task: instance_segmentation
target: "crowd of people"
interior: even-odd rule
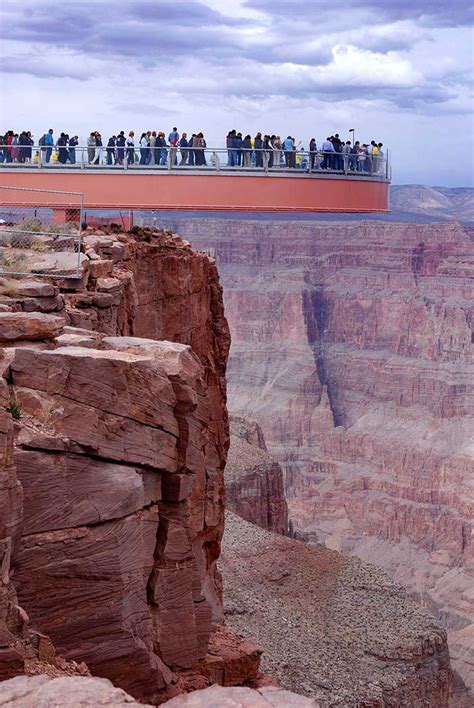
[[[376,173],[383,171],[385,160],[382,143],[374,140],[369,143],[342,141],[338,133],[329,137],[318,146],[315,138],[311,138],[307,151],[291,134],[283,139],[278,135],[263,134],[259,131],[254,137],[232,129],[226,136],[227,166],[239,168],[255,167],[263,169],[280,168],[310,170],[346,171]],[[138,141],[132,129],[126,136],[123,130],[109,137],[105,144],[99,131],[92,131],[87,139],[87,163],[93,165],[117,165],[198,166],[207,165],[206,150],[207,144],[203,133],[180,133],[175,126],[166,137],[163,131],[143,131]],[[41,158],[42,163],[48,163],[53,159],[62,164],[77,164],[76,149],[79,145],[79,137],[62,132],[56,141],[53,129],[49,129],[39,140],[36,149],[31,131],[16,133],[12,130],[0,137],[0,162],[12,162],[27,163]],[[219,166],[221,157],[214,150],[209,158],[212,166]]]

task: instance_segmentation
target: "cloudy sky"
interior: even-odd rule
[[[0,131],[31,129],[37,137],[50,127],[85,136],[94,128],[106,136],[119,130],[178,129],[205,132],[208,145],[222,146],[226,131],[233,127],[254,134],[257,130],[286,136],[289,132],[306,145],[313,134],[319,142],[334,131],[349,139],[348,128],[355,128],[357,139],[382,141],[392,153],[395,182],[455,186],[472,186],[473,162],[472,77],[473,63],[473,4],[466,0],[179,0],[0,0],[1,71]]]

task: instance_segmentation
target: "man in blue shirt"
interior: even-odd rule
[[[46,163],[49,163],[52,154],[52,150],[54,146],[53,129],[49,129],[48,133],[44,134],[40,144],[43,146],[46,146],[44,150],[44,159]]]

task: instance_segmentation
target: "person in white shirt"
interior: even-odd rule
[[[157,132],[156,131],[152,131],[150,137],[150,159],[149,164],[155,165],[155,148],[156,144]]]
[[[87,147],[88,161],[89,163],[93,163],[95,155],[95,147],[96,145],[95,132],[91,132],[88,138],[87,139]]]
[[[323,158],[322,169],[328,169],[328,168],[332,169],[333,165],[333,155],[335,151],[332,143],[329,137],[322,143],[322,149],[324,157]]]

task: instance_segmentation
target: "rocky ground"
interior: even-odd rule
[[[450,684],[450,674],[445,632],[429,614],[415,605],[404,590],[375,568],[355,558],[344,558],[337,553],[272,534],[228,512],[220,566],[224,580],[225,613],[228,625],[252,638],[264,650],[262,666],[265,673],[283,687],[313,698],[323,706],[371,706],[402,705],[434,708],[446,705]]]

